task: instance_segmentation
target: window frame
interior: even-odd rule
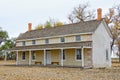
[[[26,44],[26,42],[24,41],[22,41],[22,46],[25,46]]]
[[[31,51],[31,59],[32,61],[36,61],[36,52],[35,51]],[[33,60],[33,56],[34,54],[34,58]]]
[[[81,61],[82,59],[82,49],[77,49],[75,51],[75,60],[77,61]],[[77,54],[79,53],[77,53],[78,51],[79,50],[80,50],[80,59],[77,58]]]
[[[60,39],[61,43],[64,43],[65,41],[65,37],[61,37]]]
[[[49,39],[45,39],[45,44],[49,44]]]
[[[106,51],[105,58],[106,56],[106,61],[109,61],[109,54],[108,49],[104,50]]]
[[[81,36],[80,35],[76,35],[75,37],[75,41],[81,41]]]
[[[66,61],[66,53],[64,49],[63,52],[63,61]]]
[[[22,57],[22,61],[25,61],[26,59],[26,52],[22,52],[22,56],[20,57]],[[24,57],[23,55],[24,53]]]
[[[36,44],[36,40],[32,40],[32,45],[35,45]]]

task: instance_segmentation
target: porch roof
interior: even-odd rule
[[[12,51],[18,51],[31,50],[38,50],[51,49],[55,49],[68,48],[74,48],[87,47],[92,47],[92,41],[86,41],[88,42],[84,41],[86,42],[78,42],[66,43],[52,44],[36,45],[32,46],[34,45],[28,46],[21,46],[15,47],[11,49],[8,50]]]

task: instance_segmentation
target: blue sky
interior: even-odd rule
[[[116,4],[120,2],[120,0],[0,0],[0,27],[2,27],[2,29],[7,31],[10,37],[17,37],[19,34],[24,32],[27,31],[27,25],[30,21],[33,25],[33,29],[36,28],[34,27],[40,23],[44,24],[46,20],[49,20],[49,18],[56,19],[58,19],[63,22],[68,22],[67,17],[68,14],[72,11],[74,7],[78,6],[80,4],[84,3],[89,2],[90,6],[90,9],[94,9],[95,10],[100,7],[103,9],[103,14],[107,13],[109,8]]]

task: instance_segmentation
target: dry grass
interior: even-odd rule
[[[11,60],[3,61],[5,60],[0,60],[0,65],[9,64],[7,65],[12,64],[16,64],[15,60]]]
[[[88,69],[74,68],[70,68],[54,67],[47,67],[31,66],[32,67],[28,66],[0,66],[0,80],[120,80],[120,67],[113,67],[110,69]]]

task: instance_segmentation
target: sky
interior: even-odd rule
[[[33,24],[33,25],[32,29],[36,28],[34,27],[41,23],[42,24],[46,23],[44,22],[46,21],[50,19],[50,18],[58,20],[64,22],[68,22],[67,16],[72,12],[73,8],[78,6],[79,4],[83,4],[87,2],[90,4],[90,9],[92,10],[96,10],[98,8],[102,8],[103,12],[103,14],[107,13],[109,8],[110,8],[114,5],[117,5],[120,1],[120,0],[0,0],[0,28],[1,26],[3,30],[7,31],[11,39],[13,37],[18,37],[20,33],[23,33],[27,31],[27,26],[29,22]]]

